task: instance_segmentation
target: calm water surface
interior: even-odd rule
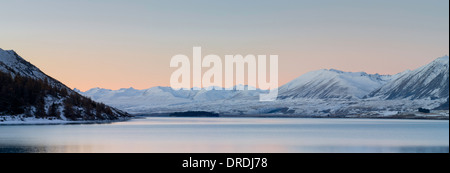
[[[130,153],[134,152],[145,153],[174,152],[193,153],[216,152],[231,152],[262,153],[273,152],[282,153],[319,152],[323,153],[374,152],[449,152],[449,121],[433,120],[390,120],[368,119],[314,119],[292,118],[181,118],[150,117],[108,124],[64,125],[0,125],[0,152],[58,152],[81,153],[123,152]]]

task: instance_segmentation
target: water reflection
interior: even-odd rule
[[[149,146],[142,148],[129,148],[122,146],[108,147],[92,146],[82,145],[84,146],[69,145],[67,146],[0,146],[0,153],[161,153],[159,152],[168,153],[176,153],[189,151],[199,153],[215,153],[232,152],[247,152],[252,150],[245,150],[245,148],[236,149],[234,145],[225,145],[221,147],[217,147],[211,148],[212,147],[198,145],[194,146],[187,146],[178,150],[174,148],[169,148],[163,149],[160,147],[153,148]],[[404,147],[370,147],[366,146],[352,147],[335,147],[337,146],[321,147],[304,146],[294,147],[271,146],[257,146],[254,151],[261,151],[253,153],[330,153],[449,153],[449,146],[443,146],[415,147],[408,146]],[[244,151],[240,150],[244,149]],[[265,151],[267,152],[260,152]]]
[[[0,126],[0,153],[181,153],[298,153],[434,153],[449,153],[449,121],[409,120],[328,119],[239,118],[147,118],[109,124],[69,125],[44,125]]]

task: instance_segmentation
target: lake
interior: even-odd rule
[[[414,153],[418,152],[449,153],[449,120],[403,120],[381,119],[345,119],[281,118],[191,118],[169,117],[147,117],[134,119],[128,121],[105,124],[26,125],[0,125],[0,152],[27,153],[100,153],[108,152],[119,153],[217,153],[229,152],[240,153],[363,153]]]

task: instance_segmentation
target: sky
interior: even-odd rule
[[[214,54],[220,56],[241,54],[266,55],[279,55],[279,85],[284,84],[309,71],[334,68],[345,71],[387,74],[395,74],[408,69],[415,69],[449,53],[449,0],[443,0],[276,0],[234,0],[222,1],[200,0],[167,0],[161,1],[137,0],[0,0],[0,49],[13,50],[48,74],[72,88],[77,88],[83,91],[96,87],[112,89],[127,88],[145,89],[155,86],[169,86],[170,76],[177,68],[170,68],[170,60],[174,55],[183,54],[192,58],[193,46],[202,46],[202,55]]]

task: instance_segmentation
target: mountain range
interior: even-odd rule
[[[272,102],[258,102],[259,94],[268,92],[263,90],[209,90],[205,89],[199,90],[174,90],[169,87],[154,87],[142,90],[131,88],[115,90],[96,88],[80,93],[97,101],[103,102],[129,112],[138,114],[161,113],[176,111],[210,111],[225,114],[235,115],[258,114],[323,116],[353,114],[391,114],[403,112],[413,112],[420,108],[432,109],[448,105],[449,91],[449,56],[443,56],[426,65],[414,70],[409,70],[393,75],[368,74],[364,72],[346,72],[334,69],[325,69],[309,72],[280,87],[277,100]]]
[[[81,95],[57,80],[47,75],[38,68],[25,60],[14,51],[0,49],[0,122],[23,121],[28,120],[32,121],[41,120],[41,122],[46,122],[52,120],[56,120],[61,122],[68,121],[91,121],[114,120],[125,118],[130,115],[118,109],[96,102],[89,98]]]
[[[123,119],[130,116],[127,112],[135,114],[155,114],[188,111],[205,111],[218,113],[222,115],[262,115],[285,116],[331,116],[354,115],[377,115],[381,116],[398,114],[410,112],[417,112],[418,108],[448,110],[449,90],[449,56],[441,57],[415,70],[409,70],[393,75],[368,74],[364,72],[346,72],[334,69],[325,69],[313,71],[302,75],[288,83],[279,87],[279,93],[276,101],[268,102],[259,102],[259,95],[268,92],[249,86],[244,86],[245,90],[236,90],[236,85],[232,90],[203,88],[199,90],[174,90],[169,87],[160,86],[142,90],[131,88],[125,88],[117,90],[94,88],[84,92],[76,89],[72,90],[62,83],[46,74],[32,64],[23,59],[14,51],[0,49],[0,122],[30,119],[40,119],[70,121],[94,121]]]
[[[408,71],[404,73],[399,74],[398,77],[388,83],[377,89],[371,92],[367,97],[380,97],[384,99],[402,99],[406,98],[415,99],[424,99],[428,98],[432,99],[449,98],[449,59],[448,55],[443,57],[439,58],[428,64],[412,71]]]
[[[362,72],[345,72],[333,69],[325,69],[321,70],[313,71],[303,75],[284,85],[279,88],[280,94],[279,99],[292,98],[311,98],[326,99],[330,98],[351,99],[358,99],[362,98],[372,91],[389,82],[394,77],[389,75],[369,74]]]

